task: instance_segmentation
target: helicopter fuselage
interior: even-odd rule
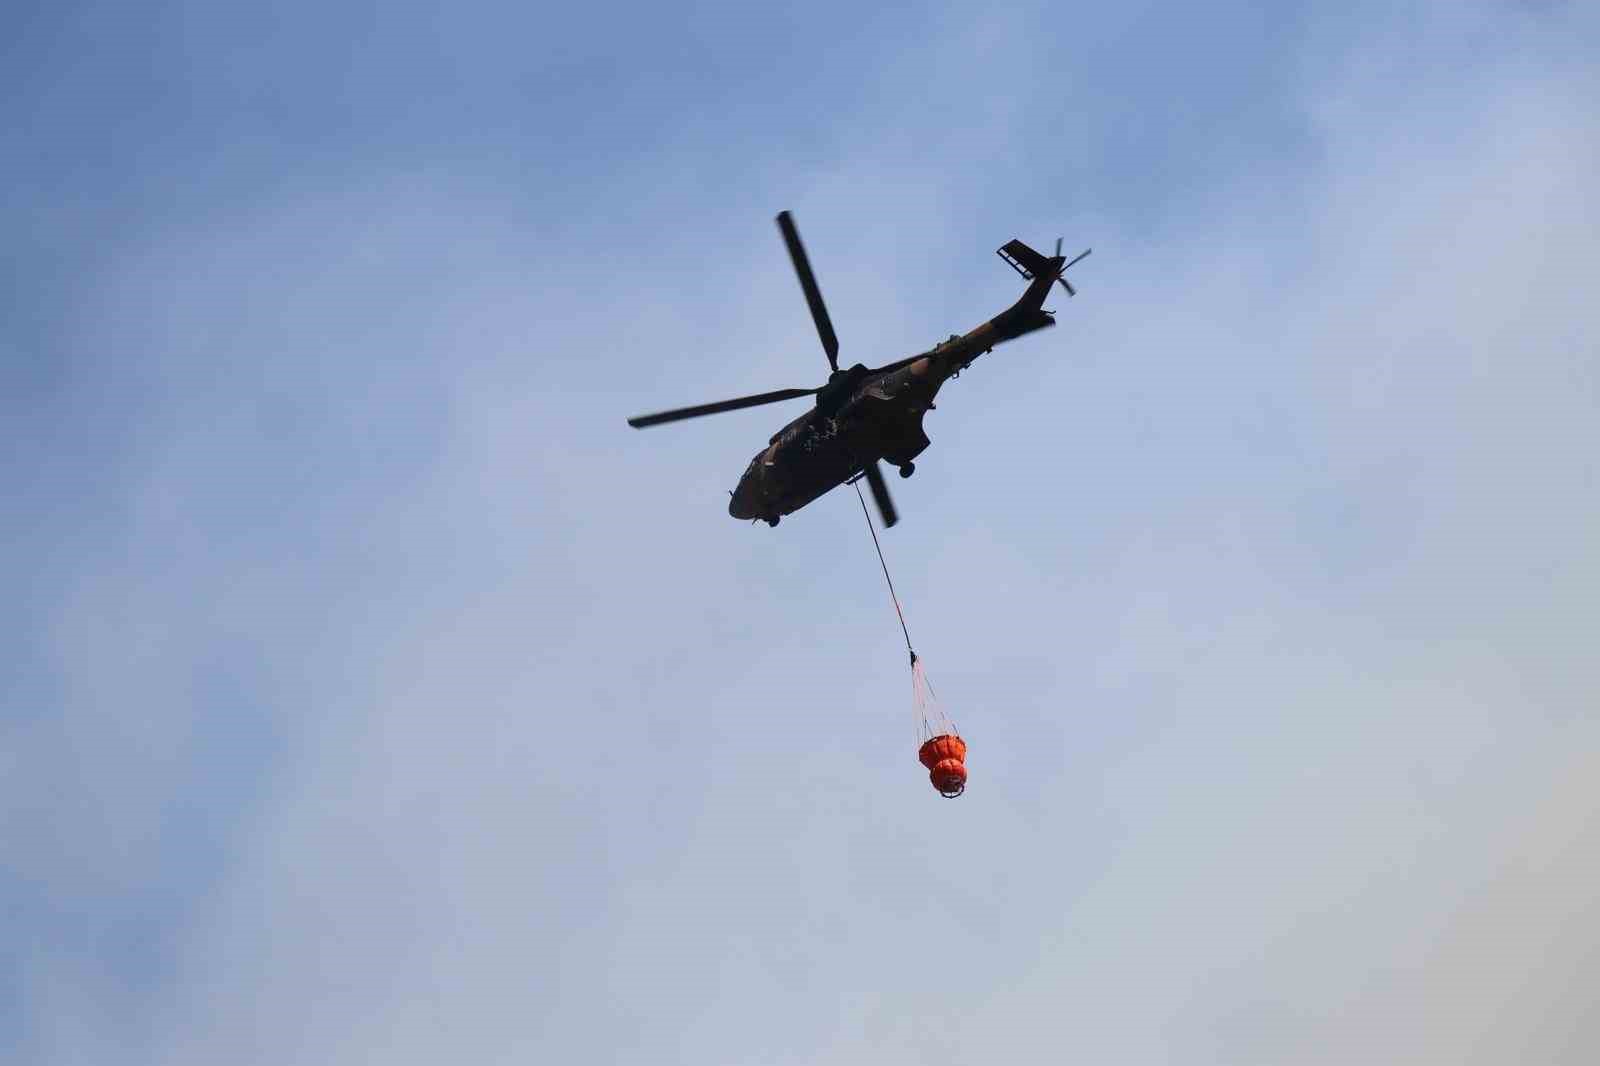
[[[862,472],[867,465],[882,460],[899,467],[903,476],[910,476],[913,460],[931,444],[921,423],[943,384],[996,345],[1054,324],[1054,319],[1040,308],[1048,282],[1032,288],[1016,305],[966,334],[954,336],[929,351],[875,370],[859,365],[837,372],[817,396],[816,406],[778,431],[751,461],[731,495],[728,512],[737,519],[761,519],[773,524]]]
[[[1053,315],[1041,306],[1059,283],[1070,297],[1076,292],[1064,276],[1066,270],[1089,254],[1087,249],[1069,262],[1062,254],[1058,237],[1054,256],[1044,256],[1015,237],[997,250],[997,255],[1030,284],[1015,304],[963,335],[955,335],[930,350],[875,369],[858,364],[840,371],[838,361],[839,342],[791,215],[784,210],[776,218],[832,373],[820,388],[788,388],[636,416],[626,421],[636,429],[813,396],[814,407],[778,431],[751,461],[730,496],[729,514],[740,520],[765,520],[772,525],[840,484],[866,479],[885,528],[897,524],[897,513],[879,465],[884,459],[898,467],[902,478],[912,475],[915,459],[930,443],[921,423],[943,384],[997,345],[1055,324]]]

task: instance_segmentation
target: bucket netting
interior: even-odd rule
[[[919,744],[940,735],[956,735],[958,731],[954,723],[943,710],[929,681],[921,657],[914,657],[912,663],[913,708],[916,717],[917,737]]]

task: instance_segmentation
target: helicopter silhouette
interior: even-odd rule
[[[1054,315],[1041,307],[1057,281],[1071,297],[1076,293],[1063,273],[1091,252],[1086,250],[1068,262],[1062,255],[1059,237],[1054,255],[1047,257],[1014,238],[996,251],[1030,285],[1015,304],[963,335],[955,335],[929,350],[874,369],[858,363],[842,371],[838,364],[839,342],[790,212],[784,210],[776,218],[832,371],[826,383],[816,388],[780,390],[630,418],[628,425],[638,428],[804,397],[815,397],[815,406],[777,431],[751,461],[730,496],[729,514],[737,519],[766,521],[770,526],[839,485],[866,479],[886,528],[896,524],[898,516],[881,471],[882,460],[896,466],[903,479],[914,473],[914,459],[931,444],[921,424],[941,386],[997,345],[1054,325]]]

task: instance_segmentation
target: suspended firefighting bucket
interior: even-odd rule
[[[930,781],[938,792],[946,798],[956,798],[964,792],[967,776],[964,760],[967,745],[958,735],[946,734],[928,740],[921,747],[918,754],[919,760],[929,771]]]
[[[919,760],[929,771],[930,782],[945,798],[955,798],[963,793],[968,774],[964,764],[967,747],[953,723],[943,711],[927,679],[921,660],[912,652],[912,665],[914,705],[918,716]]]
[[[872,537],[905,640],[910,659],[913,682],[913,705],[917,720],[919,760],[928,770],[931,783],[945,798],[955,798],[963,793],[968,778],[964,763],[967,747],[953,723],[941,708],[927,677],[920,659],[912,648],[903,614],[870,516],[858,485],[857,494]]]

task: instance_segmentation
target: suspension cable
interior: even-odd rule
[[[854,487],[871,535],[880,563],[902,630],[912,667],[916,666],[917,656],[912,647],[902,610],[886,565],[880,542],[859,486],[859,482],[854,482]]]

